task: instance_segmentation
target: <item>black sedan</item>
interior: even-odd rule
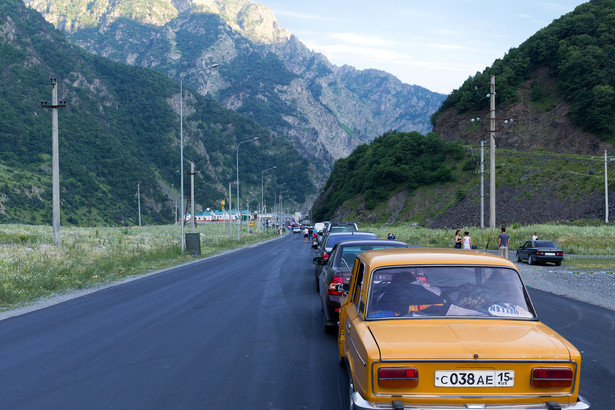
[[[314,258],[314,263],[323,266],[318,281],[323,317],[324,329],[326,333],[336,328],[339,317],[340,304],[342,295],[336,288],[338,283],[348,284],[350,280],[351,272],[356,256],[362,252],[369,250],[391,248],[408,248],[407,244],[399,241],[378,239],[361,239],[357,240],[345,240],[335,244],[326,262],[321,256]]]
[[[517,249],[517,261],[520,262],[525,259],[529,265],[549,262],[553,263],[557,266],[561,265],[563,258],[563,252],[553,241],[537,240],[535,241],[527,241],[524,245]]]

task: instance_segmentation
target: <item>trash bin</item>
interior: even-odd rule
[[[185,239],[186,251],[190,252],[193,255],[201,255],[200,233],[186,233],[185,235]]]

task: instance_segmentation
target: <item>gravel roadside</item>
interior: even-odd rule
[[[586,272],[576,273],[551,265],[529,265],[526,263],[520,263],[514,262],[518,268],[526,285],[537,289],[606,308],[611,310],[615,310],[615,274],[600,272]]]

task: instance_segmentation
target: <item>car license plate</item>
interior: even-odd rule
[[[551,252],[545,252],[545,255],[548,256],[555,256],[555,253]]]
[[[435,371],[435,387],[510,387],[514,386],[514,371],[510,370],[506,371],[476,370],[463,370],[459,371]]]

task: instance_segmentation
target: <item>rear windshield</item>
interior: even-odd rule
[[[553,248],[557,247],[555,243],[551,241],[534,241],[534,247]]]
[[[343,225],[337,225],[331,226],[330,231],[331,232],[352,232],[357,231],[357,230],[354,224],[345,224]]]
[[[470,316],[483,317],[501,317],[521,319],[535,319],[534,314],[518,274],[515,270],[501,267],[445,266],[429,266],[427,267],[399,267],[379,269],[372,274],[367,313],[367,318],[416,317],[466,317]]]
[[[390,244],[368,245],[349,245],[343,244],[341,255],[338,261],[338,266],[344,268],[342,267],[347,267],[352,268],[355,259],[357,255],[368,250],[386,249],[393,248],[397,248],[406,247],[405,245],[399,244]]]
[[[345,235],[341,235],[329,236],[326,244],[326,248],[333,248],[336,243],[343,241],[357,239],[378,239],[377,235],[370,233],[359,233],[361,234]]]

